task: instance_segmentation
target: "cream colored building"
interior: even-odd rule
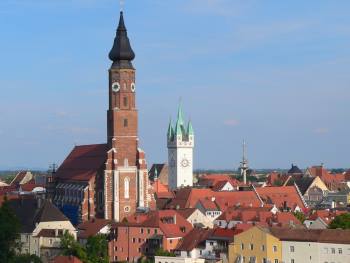
[[[22,200],[10,200],[9,203],[11,207],[15,212],[20,221],[21,227],[20,233],[21,249],[20,253],[27,254],[33,254],[39,256],[43,262],[48,262],[60,253],[60,239],[63,233],[67,231],[76,238],[76,230],[67,218],[49,201],[41,201],[34,198],[27,198]]]
[[[184,209],[180,209],[176,211],[181,214],[184,218],[194,226],[198,226],[206,228],[213,228],[213,221],[201,212],[199,209],[195,208],[188,208]]]
[[[159,256],[155,256],[155,263],[204,263],[205,261],[205,259],[200,258],[182,257],[173,257]]]
[[[264,228],[259,226],[255,226],[235,236],[233,243],[230,244],[229,249],[229,263],[246,263],[248,262],[265,263],[269,262],[274,263],[278,263],[282,262],[282,244],[280,240],[270,233],[269,228]]]

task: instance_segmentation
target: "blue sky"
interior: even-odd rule
[[[350,28],[350,1],[264,1],[204,0],[125,0],[125,18],[130,40],[136,55],[134,63],[137,70],[137,100],[139,115],[141,147],[146,151],[149,164],[167,161],[166,134],[169,117],[175,117],[178,103],[181,96],[185,115],[192,120],[196,136],[195,168],[237,168],[241,157],[241,141],[247,139],[249,164],[255,168],[288,168],[292,162],[302,167],[323,163],[328,167],[349,167],[350,129],[349,115],[350,87]],[[104,143],[106,135],[107,85],[107,71],[110,65],[107,55],[112,45],[119,14],[119,0],[1,0],[0,5],[1,58],[0,69],[0,168],[4,169],[17,166],[47,168],[51,162],[60,163],[76,144]]]

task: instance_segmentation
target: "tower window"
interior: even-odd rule
[[[128,106],[128,98],[127,97],[123,97],[123,106],[126,107]]]
[[[130,180],[127,176],[124,180],[124,198],[127,199],[129,198],[129,184]]]
[[[124,119],[124,123],[123,121],[124,127],[128,127],[128,119]]]

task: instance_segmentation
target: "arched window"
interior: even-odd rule
[[[126,107],[128,106],[128,99],[125,95],[125,97],[123,97],[123,106]]]
[[[129,186],[130,180],[127,176],[124,180],[124,197],[125,199],[129,199]]]

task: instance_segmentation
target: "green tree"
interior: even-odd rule
[[[155,255],[158,256],[162,256],[175,257],[175,255],[173,252],[169,252],[169,251],[162,249],[164,248],[159,248],[155,251]]]
[[[20,255],[16,255],[11,261],[10,259],[10,263],[42,263],[41,259],[38,256],[34,255],[27,254],[24,254]]]
[[[61,244],[62,254],[66,256],[72,255],[78,258],[85,263],[109,263],[108,252],[108,244],[107,237],[101,234],[94,236],[89,237],[87,241],[86,246],[81,245],[78,241],[75,240],[74,236],[66,232],[61,238]]]
[[[331,223],[329,224],[329,228],[334,229],[340,228],[343,229],[350,229],[350,213],[345,213],[340,215],[339,215],[335,217]]]
[[[86,250],[80,243],[75,240],[74,236],[70,234],[67,232],[65,232],[62,236],[60,242],[61,240],[61,244],[62,254],[66,256],[75,256],[84,262],[87,262],[87,255]]]
[[[86,246],[87,255],[90,263],[107,263],[109,262],[108,253],[108,242],[106,236],[107,235],[97,234],[99,235],[92,236],[88,238]]]
[[[20,248],[19,238],[20,224],[18,219],[14,212],[11,209],[6,198],[5,200],[0,208],[0,262],[9,262],[15,257],[15,253],[16,249]]]
[[[302,223],[304,223],[304,222],[306,218],[304,213],[297,211],[292,214]]]

